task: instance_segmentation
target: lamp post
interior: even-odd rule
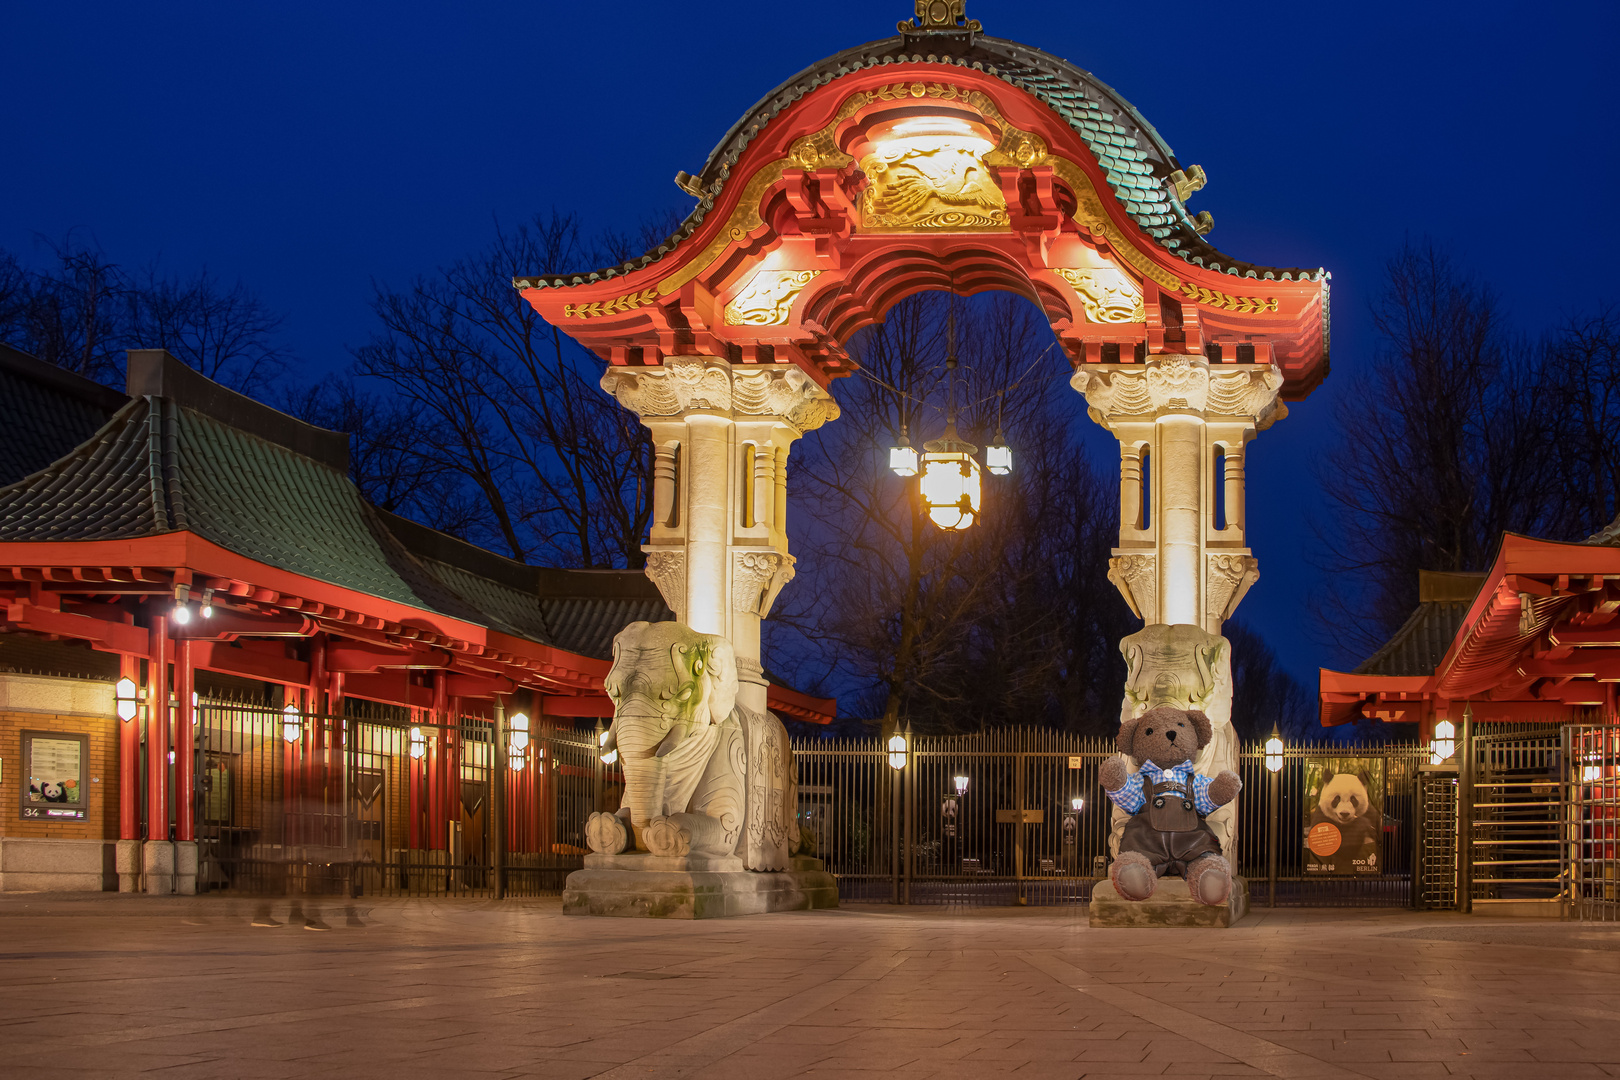
[[[1275,730],[1265,744],[1265,766],[1269,774],[1268,795],[1269,817],[1270,821],[1268,851],[1268,907],[1276,908],[1278,856],[1280,837],[1280,773],[1284,763],[1284,745]]]

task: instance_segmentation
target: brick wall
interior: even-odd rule
[[[117,839],[119,807],[118,730],[111,682],[0,673],[0,757],[3,761],[3,774],[0,778],[0,836],[10,838]],[[84,734],[89,738],[88,819],[81,821],[22,820],[20,812],[21,796],[28,779],[24,773],[21,734],[24,730]]]

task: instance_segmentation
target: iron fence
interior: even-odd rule
[[[1079,904],[1089,902],[1093,883],[1106,876],[1113,809],[1098,781],[1098,767],[1117,752],[1111,740],[1029,728],[1013,728],[967,736],[913,738],[894,768],[882,739],[802,740],[796,744],[801,828],[814,834],[817,850],[839,882],[844,900],[966,906]],[[1249,881],[1252,904],[1304,906],[1407,906],[1414,902],[1412,881],[1418,843],[1418,766],[1429,757],[1426,747],[1321,744],[1285,747],[1278,771],[1269,770],[1260,744],[1240,747],[1238,770],[1245,784],[1235,812],[1235,871]],[[1325,762],[1354,763],[1377,778],[1377,822],[1372,825],[1371,857],[1358,866],[1312,870],[1305,852],[1312,806],[1307,802],[1307,773]]]

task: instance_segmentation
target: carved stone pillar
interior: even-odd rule
[[[1211,719],[1215,738],[1196,758],[1197,771],[1208,774],[1237,768],[1237,742],[1231,724],[1230,644],[1220,631],[1258,575],[1257,562],[1247,546],[1244,509],[1244,451],[1250,438],[1287,414],[1277,395],[1284,379],[1276,366],[1211,364],[1202,356],[1160,355],[1140,364],[1083,366],[1071,382],[1087,399],[1089,415],[1116,435],[1121,445],[1121,514],[1119,542],[1110,561],[1109,576],[1145,627],[1120,643],[1129,671],[1121,712],[1122,722],[1162,703],[1201,710]],[[1211,814],[1209,822],[1230,857],[1236,832],[1236,804]],[[1125,816],[1116,810],[1111,846],[1116,851]]]
[[[602,388],[638,415],[650,431],[655,448],[654,511],[647,551],[646,573],[656,583],[677,619],[697,632],[722,635],[733,643],[740,683],[738,702],[763,713],[766,686],[760,663],[760,623],[795,570],[786,532],[786,459],[791,444],[803,434],[838,416],[838,406],[828,393],[796,366],[732,364],[708,356],[669,357],[658,367],[612,367],[603,375]]]
[[[1114,433],[1121,444],[1121,519],[1119,544],[1110,563],[1110,577],[1145,624],[1192,624],[1216,635],[1258,576],[1257,563],[1246,545],[1243,455],[1248,440],[1287,413],[1276,397],[1284,379],[1272,365],[1211,364],[1202,356],[1162,355],[1140,364],[1087,365],[1076,371],[1071,384],[1086,397],[1091,417]],[[1224,522],[1217,522],[1216,499],[1225,501]]]

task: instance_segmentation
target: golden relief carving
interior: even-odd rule
[[[1251,314],[1269,311],[1276,312],[1279,308],[1279,301],[1275,298],[1265,298],[1234,296],[1211,290],[1188,282],[1182,284],[1181,291],[1189,297],[1202,304],[1242,314]]]
[[[744,288],[724,309],[724,324],[733,326],[748,325],[760,326],[785,324],[788,320],[790,309],[800,293],[822,270],[777,270],[757,272]]]
[[[1054,271],[1074,288],[1084,306],[1088,320],[1095,323],[1122,324],[1145,322],[1146,316],[1143,295],[1134,282],[1120,270],[1105,268],[1091,268],[1071,269],[1061,268]]]
[[[587,304],[571,305],[564,305],[562,313],[565,318],[590,319],[636,309],[652,302],[656,297],[658,291],[654,286],[643,290],[626,294],[607,301],[599,301]]]
[[[944,101],[960,101],[994,123],[1001,132],[1000,144],[985,158],[988,164],[1030,167],[1044,162],[1048,152],[1045,142],[1037,135],[1014,128],[1003,119],[994,101],[981,91],[964,89],[950,84],[916,81],[895,83],[853,94],[843,102],[831,122],[818,131],[795,140],[790,146],[788,157],[791,164],[810,170],[825,167],[841,168],[853,163],[853,157],[838,148],[835,137],[838,125],[873,103],[925,98]]]
[[[862,196],[863,224],[870,229],[926,229],[957,230],[1003,228],[1009,224],[1009,217],[1000,187],[972,141],[919,135],[913,139],[886,144],[862,160],[861,167],[871,184]]]

